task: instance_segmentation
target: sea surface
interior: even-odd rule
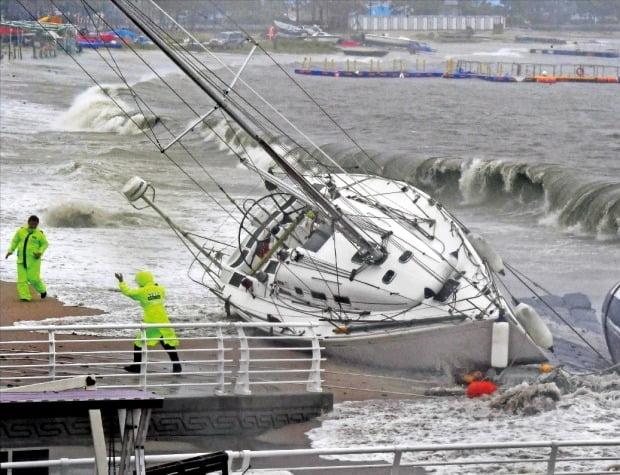
[[[494,83],[478,80],[414,79],[358,79],[294,76],[304,55],[275,54],[276,66],[264,55],[255,55],[243,73],[239,90],[255,89],[275,106],[260,109],[271,118],[281,111],[319,145],[326,146],[345,167],[378,167],[384,174],[420,186],[445,204],[468,228],[485,236],[508,263],[535,281],[541,294],[586,294],[598,318],[604,296],[620,276],[620,84],[579,84]],[[135,210],[120,192],[125,182],[136,174],[154,185],[156,204],[187,231],[216,240],[235,244],[238,225],[229,213],[234,205],[217,206],[210,196],[221,198],[220,185],[239,204],[264,192],[262,182],[240,165],[237,157],[198,126],[182,142],[192,155],[190,159],[175,145],[167,158],[154,144],[165,145],[212,105],[159,51],[143,51],[143,63],[127,51],[85,51],[79,55],[0,63],[0,241],[5,254],[14,231],[36,213],[50,242],[41,271],[51,294],[70,304],[104,309],[106,315],[49,320],[45,323],[120,323],[140,321],[140,310],[120,294],[113,273],[122,272],[130,282],[138,270],[149,269],[168,292],[168,306],[174,321],[216,321],[226,319],[222,307],[197,280],[202,277],[190,254],[167,224],[151,210]],[[552,438],[619,437],[620,390],[613,377],[591,376],[587,385],[563,398],[561,403],[531,415],[511,414],[491,409],[486,401],[449,397],[417,401],[371,401],[339,404],[310,435],[314,446],[401,444],[530,440]],[[549,70],[562,64],[599,64],[618,72],[619,59],[545,56],[529,53],[530,44],[490,41],[473,44],[436,43],[437,53],[415,56],[393,51],[381,61],[383,71],[403,62],[405,68],[443,69],[447,58],[487,62],[545,63]],[[229,82],[233,74],[205,53],[199,53],[206,66]],[[14,256],[0,262],[0,279],[16,280]],[[312,57],[314,67],[322,68],[325,60],[345,70],[344,55]],[[184,102],[161,86],[160,78],[182,89],[190,100]],[[243,54],[223,54],[222,59],[234,71],[245,61]],[[591,38],[612,47],[620,47],[619,39]],[[137,102],[127,86],[134,87],[145,100]],[[516,297],[530,296],[525,288],[514,287]],[[356,68],[370,68],[370,62],[357,58]],[[146,137],[137,128],[151,126],[155,132]],[[120,111],[119,105],[131,111],[131,120]],[[237,147],[245,143],[228,134]],[[104,95],[90,76],[109,92]],[[518,282],[507,278],[509,289]],[[155,73],[144,65],[155,64]],[[251,151],[260,162],[260,151]]]

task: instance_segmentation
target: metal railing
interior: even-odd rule
[[[275,329],[282,330],[282,324],[226,322],[158,325],[129,324],[122,326],[110,325],[13,326],[0,328],[0,388],[19,386],[59,380],[86,374],[96,375],[99,388],[131,387],[160,392],[170,388],[187,387],[219,394],[250,394],[261,387],[303,387],[310,392],[322,392],[321,347],[311,324],[286,324],[292,335],[284,337],[272,335]],[[151,327],[169,327],[175,329],[180,343],[176,350],[181,359],[182,373],[174,373],[167,351],[158,341],[149,341],[146,330]],[[134,343],[137,339],[140,343],[140,373],[128,373],[123,367],[134,364]]]
[[[606,473],[618,466],[614,463],[620,461],[620,439],[601,439],[595,440],[539,441],[500,443],[415,445],[411,446],[380,446],[322,449],[303,449],[252,451],[227,451],[230,473],[244,473],[251,467],[253,462],[262,459],[261,468],[252,467],[251,473],[281,471],[339,473],[349,473],[353,470],[370,470],[374,473],[398,475],[401,469],[421,468],[428,469],[444,467],[452,473],[504,473],[541,473],[558,475]],[[94,466],[94,458],[67,459],[63,458],[49,461],[7,462],[0,464],[0,469],[4,470],[43,467],[56,468],[56,473],[67,474],[74,467]],[[184,454],[146,455],[146,462],[150,465],[177,461],[206,455],[206,453],[186,453]],[[583,453],[584,448],[597,448],[596,455]],[[360,457],[358,461],[351,461],[352,454]],[[118,463],[118,458],[109,458],[110,463]],[[369,461],[368,456],[374,456],[374,461]],[[296,465],[289,465],[295,459]]]

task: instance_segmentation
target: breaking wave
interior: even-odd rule
[[[140,133],[146,127],[154,126],[160,119],[155,116],[149,116],[134,110],[120,97],[129,91],[126,86],[117,86],[109,85],[104,87],[95,86],[91,87],[76,97],[69,110],[62,114],[54,126],[60,130],[74,132],[80,131],[117,133],[123,135],[134,135]]]
[[[338,166],[351,173],[370,173],[407,182],[442,200],[450,201],[469,206],[494,206],[529,214],[534,212],[542,222],[574,233],[592,236],[602,240],[620,240],[620,181],[597,181],[578,176],[572,171],[555,164],[547,164],[475,159],[466,160],[456,157],[434,157],[421,160],[401,155],[391,156],[376,152],[372,153],[355,151],[338,144],[328,144],[321,146],[338,164],[326,164],[322,156],[316,153],[302,153],[285,140],[271,138],[270,143],[296,159],[299,163],[316,165],[315,159],[324,163],[326,168],[336,171]],[[222,121],[210,121],[206,124],[203,135],[207,141],[219,137],[227,143],[220,146],[248,158],[265,170],[273,166],[273,162],[258,146],[254,140]]]
[[[127,213],[125,212],[113,213],[106,211],[94,204],[81,202],[66,202],[49,207],[45,212],[45,221],[47,226],[62,228],[86,228],[109,227],[117,227],[129,225],[138,225],[143,223],[145,218],[137,213]]]

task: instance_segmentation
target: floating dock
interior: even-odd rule
[[[573,56],[601,57],[602,58],[616,58],[620,57],[620,52],[617,50],[593,50],[567,49],[544,48],[542,49],[530,49],[530,53],[539,54],[564,55]]]
[[[388,71],[366,71],[334,70],[308,69],[300,68],[294,70],[295,74],[318,76],[343,77],[356,78],[402,78],[442,77],[445,71],[410,71],[406,70]]]
[[[372,60],[367,64],[369,68],[364,70],[358,68],[358,63],[347,61],[344,69],[336,68],[335,61],[323,60],[323,68],[313,68],[309,58],[304,58],[301,68],[294,69],[295,74],[314,76],[346,78],[394,78],[398,79],[413,78],[475,79],[491,82],[517,83],[518,82],[551,84],[561,82],[597,83],[601,84],[620,83],[620,66],[581,64],[506,63],[497,62],[493,63],[461,60],[457,62],[450,60],[446,61],[445,69],[426,69],[426,62],[421,64],[416,60],[416,69],[406,69],[401,61],[394,61],[391,70],[382,70],[380,60]]]

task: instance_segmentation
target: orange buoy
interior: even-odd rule
[[[543,76],[536,76],[535,78],[537,83],[544,83],[553,84],[557,82],[557,80],[555,77]]]
[[[548,364],[545,363],[545,364],[540,365],[539,370],[544,373],[552,371],[553,369],[552,365]]]
[[[497,386],[493,382],[489,381],[474,381],[468,385],[466,392],[469,398],[479,397],[484,395],[493,393],[497,390]]]

